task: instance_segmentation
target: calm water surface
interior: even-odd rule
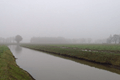
[[[19,66],[28,72],[37,80],[120,80],[120,75],[115,73],[113,73],[109,71],[104,70],[95,68],[96,67],[92,67],[82,64],[69,60],[54,56],[47,54],[46,53],[33,50],[17,46],[12,46],[14,45],[8,47],[10,48],[10,49],[13,54],[17,59],[16,61]]]

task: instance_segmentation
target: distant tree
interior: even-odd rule
[[[91,43],[92,39],[90,38],[87,39],[88,43]]]
[[[112,35],[110,35],[108,39],[107,37],[107,43],[110,44],[111,43],[113,38],[112,39]]]
[[[118,41],[120,45],[120,35],[118,35]]]
[[[15,40],[18,44],[21,40],[22,42],[22,37],[19,35],[18,34],[15,38]]]
[[[15,37],[12,37],[12,41],[14,44],[15,40]]]
[[[81,40],[81,43],[85,43],[86,41],[85,37],[84,39],[83,37]]]
[[[115,43],[115,45],[118,39],[119,39],[119,35],[115,35],[117,34],[113,35],[113,38],[112,38]]]
[[[3,41],[4,44],[6,41],[6,39],[5,38],[2,39]]]
[[[2,43],[2,38],[0,36],[0,43]]]

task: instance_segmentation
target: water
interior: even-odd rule
[[[92,66],[93,67],[83,64],[84,63],[80,63],[70,60],[55,56],[47,54],[43,52],[33,50],[17,46],[9,46],[10,49],[13,54],[17,59],[16,61],[19,66],[28,72],[37,80],[120,80],[120,74],[115,73],[105,70],[104,70],[100,68],[96,68]]]

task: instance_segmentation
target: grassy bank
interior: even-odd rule
[[[24,44],[26,45],[22,45],[22,46],[37,50],[38,50],[51,53],[57,54],[65,56],[67,56],[80,59],[84,59],[90,61],[99,63],[112,65],[120,67],[120,53],[112,50],[104,50],[90,49],[89,46],[86,48],[78,47],[72,47],[76,45],[36,45]],[[94,45],[97,46],[101,46],[102,48],[102,45]],[[82,47],[86,46],[87,45],[83,45],[84,46]],[[79,46],[83,46],[81,45],[79,45]]]
[[[11,52],[7,46],[1,46],[0,44],[0,80],[35,80],[28,74],[30,73],[28,73],[17,66],[16,61],[15,63],[15,59]]]

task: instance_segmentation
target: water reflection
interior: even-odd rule
[[[59,57],[70,60],[74,61],[78,63],[86,65],[97,68],[105,70],[119,74],[120,74],[120,69],[114,67],[110,65],[105,65],[92,62],[91,62],[84,60],[77,59],[68,57],[55,54],[51,54],[47,53],[45,54],[52,55],[58,57]]]
[[[37,80],[118,80],[120,79],[119,70],[109,67],[98,64],[93,63],[82,60],[78,60],[66,57],[55,55],[51,55],[47,53],[42,52],[29,49],[23,47],[20,53],[22,54],[18,55],[15,54],[18,54],[15,49],[16,49],[16,46],[12,46],[14,47],[10,47],[10,49],[16,58],[19,58],[16,60],[18,65],[22,68],[27,71]],[[87,66],[88,65],[90,66]],[[118,74],[115,74],[116,73]]]
[[[16,54],[17,53],[21,53],[22,49],[22,47],[18,45],[15,47]]]
[[[14,52],[14,56],[17,55],[21,54],[22,52],[22,47],[19,45],[10,45],[8,46],[10,49],[11,50]]]

